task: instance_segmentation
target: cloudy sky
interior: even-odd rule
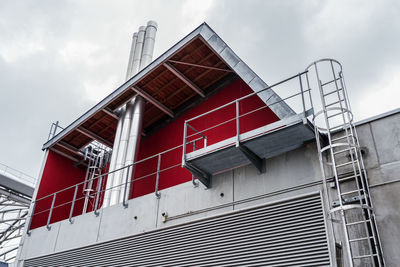
[[[368,1],[364,0],[304,1],[243,1],[221,0],[183,1],[171,0],[167,1],[79,0],[64,1],[42,0],[33,1],[0,0],[0,163],[6,164],[34,176],[38,175],[43,155],[41,147],[46,140],[51,122],[59,120],[62,126],[66,126],[124,82],[131,38],[131,34],[150,19],[157,21],[159,25],[154,56],[159,55],[205,20],[252,69],[267,82],[271,84],[301,71],[311,62],[322,57],[336,58],[343,63],[351,102],[357,120],[362,119],[400,107],[400,1]]]

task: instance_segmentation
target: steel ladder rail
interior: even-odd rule
[[[86,177],[88,178],[89,182],[89,183],[84,182],[83,192],[85,195],[83,210],[83,214],[87,212],[90,205],[94,207],[94,203],[92,203],[91,198],[95,199],[96,195],[98,194],[101,189],[101,185],[99,185],[99,180],[97,181],[98,185],[96,186],[96,192],[93,187],[94,178],[102,174],[102,170],[101,172],[103,161],[103,157],[102,152],[99,152],[96,156],[93,152],[93,157],[89,157],[89,164],[87,169],[87,173]],[[92,191],[95,191],[93,194],[92,195]]]
[[[372,202],[369,193],[368,182],[355,127],[352,120],[353,120],[340,63],[331,59],[327,59],[315,62],[307,68],[314,67],[318,82],[318,87],[322,104],[322,110],[314,116],[322,115],[325,122],[325,128],[318,127],[314,117],[313,121],[316,128],[316,134],[319,157],[320,161],[324,158],[322,154],[325,151],[329,153],[331,161],[329,165],[332,169],[337,190],[337,194],[339,201],[341,219],[347,251],[347,255],[350,266],[354,266],[354,260],[370,258],[372,266],[384,266],[384,262],[377,231],[375,217],[373,210]],[[349,223],[346,218],[347,210],[343,198],[344,195],[354,194],[357,193],[359,201],[360,207],[369,207],[360,209],[363,220]],[[337,165],[337,158],[341,153],[337,153],[335,143],[339,138],[332,139],[333,130],[343,128],[345,134],[339,140],[346,139],[347,147],[341,149],[350,151],[350,159],[343,163]],[[352,173],[355,183],[356,189],[351,192],[342,192],[341,187],[340,168],[349,165],[352,167]],[[332,75],[332,80],[325,82],[321,81],[317,64],[329,62]],[[351,243],[363,241],[369,240],[368,245],[369,253],[365,255],[353,255]],[[366,236],[362,236],[350,239],[349,234],[349,226],[363,225]],[[327,135],[329,145],[321,148],[319,128]],[[343,123],[338,125],[332,124],[331,119],[341,117]],[[329,93],[324,92],[324,86],[335,84],[334,90],[330,90]],[[324,176],[324,180],[326,180],[325,171],[326,162],[321,162],[321,168]],[[338,98],[327,104],[327,96],[334,96]],[[328,112],[334,110],[339,111],[333,116],[328,114]],[[332,208],[328,195],[326,193],[330,211]],[[336,73],[334,63],[340,67],[338,73]],[[326,182],[324,182],[324,190],[327,190]]]

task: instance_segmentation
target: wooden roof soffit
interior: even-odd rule
[[[57,145],[74,154],[79,156],[83,156],[83,153],[73,146],[63,141],[61,141],[57,143]]]
[[[170,63],[185,65],[194,67],[203,68],[207,69],[220,71],[227,72],[234,72],[230,69],[218,68],[218,67],[202,65],[200,64],[196,64],[187,62],[172,60],[168,60],[168,62],[172,62]]]
[[[101,143],[109,147],[111,147],[113,146],[112,142],[109,141],[103,138],[89,130],[86,129],[81,126],[79,126],[76,130],[81,133],[92,139],[96,140]]]
[[[182,73],[177,69],[170,63],[168,62],[164,62],[163,65],[165,67],[181,80],[193,90],[198,94],[202,96],[203,97],[205,97],[205,94],[202,89],[201,89],[196,85]]]
[[[172,110],[171,110],[163,104],[157,100],[149,94],[140,88],[136,86],[133,86],[132,89],[134,91],[139,95],[141,96],[158,108],[165,113],[171,117],[174,118],[174,114]]]

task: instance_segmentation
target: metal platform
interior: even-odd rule
[[[210,187],[212,175],[216,174],[251,163],[261,172],[265,172],[265,159],[267,159],[300,147],[306,142],[315,138],[313,125],[307,119],[312,110],[307,111],[309,112],[295,115],[247,132],[241,134],[186,154],[185,167],[197,177],[205,186]]]

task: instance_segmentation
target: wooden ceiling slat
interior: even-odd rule
[[[200,37],[194,39],[184,47],[178,51],[163,63],[152,70],[144,77],[128,90],[124,92],[110,103],[106,108],[99,111],[64,138],[61,144],[74,147],[79,149],[90,142],[94,139],[106,145],[111,147],[114,138],[118,120],[118,116],[113,111],[127,102],[136,94],[142,95],[147,100],[144,117],[144,130],[167,115],[173,117],[175,109],[179,109],[184,103],[197,95],[206,96],[205,90],[233,71],[229,68]],[[60,147],[61,152],[71,154]]]

